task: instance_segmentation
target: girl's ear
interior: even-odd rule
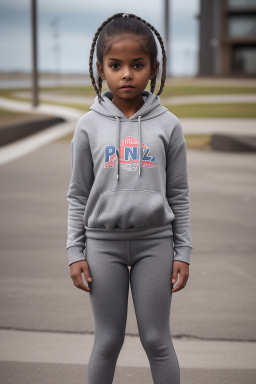
[[[151,80],[155,77],[156,77],[159,67],[159,62],[158,61],[154,62],[154,63],[151,70],[150,76],[150,80]]]
[[[104,81],[105,79],[105,78],[102,65],[98,62],[96,62],[97,69],[100,76]]]

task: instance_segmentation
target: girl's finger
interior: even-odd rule
[[[178,291],[184,288],[183,287],[180,282],[176,287],[172,289],[172,291],[173,293]]]
[[[172,277],[172,284],[174,285],[178,280],[178,272],[177,274],[173,274]]]
[[[180,275],[180,280],[178,284],[175,288],[172,289],[172,292],[176,292],[184,288],[185,288],[187,281],[187,277],[185,276]]]
[[[73,279],[73,282],[76,287],[85,291],[88,292],[90,291],[90,288],[84,284],[82,279],[82,275],[80,275]]]
[[[92,279],[88,265],[87,264],[84,268],[83,266],[83,271],[85,278],[87,281],[87,282],[91,282],[92,280]]]

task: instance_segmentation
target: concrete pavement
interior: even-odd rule
[[[49,384],[54,384],[58,383],[67,384],[77,384],[86,383],[86,365],[49,364],[41,363],[24,363],[18,362],[14,363],[6,362],[0,362],[1,376],[4,384],[11,384],[15,383],[24,384],[32,383]],[[237,369],[233,370],[223,369],[225,370],[213,369],[208,370],[204,369],[181,369],[181,384],[185,383],[190,384],[242,384],[255,384],[255,370],[241,370]],[[123,367],[116,366],[116,369],[113,384],[149,384],[153,383],[151,377],[149,368]]]
[[[88,334],[76,334],[21,331],[13,330],[0,330],[0,337],[3,349],[0,352],[0,361],[17,361],[25,363],[39,363],[56,364],[81,365],[89,361],[91,351],[93,347],[94,335]],[[186,338],[179,339],[174,337],[173,342],[176,352],[179,357],[179,364],[181,368],[188,369],[255,369],[256,343],[248,342],[237,342],[198,340]],[[146,354],[141,344],[139,337],[126,335],[124,343],[117,362],[117,366],[122,367],[126,367],[149,368],[149,363]]]
[[[85,382],[85,375],[94,335],[94,324],[88,295],[74,287],[70,278],[67,257],[65,253],[67,208],[66,195],[71,171],[69,142],[52,142],[0,167],[1,187],[0,205],[1,211],[0,234],[1,238],[0,299],[1,310],[0,319],[0,338],[1,346],[0,383],[14,383],[19,377],[19,383],[68,383]],[[233,154],[188,150],[188,157],[191,203],[193,249],[189,281],[186,289],[173,295],[171,315],[171,330],[181,369],[182,384],[218,383],[227,384],[254,383],[256,378],[255,291],[255,211],[256,203],[255,188],[256,154]],[[151,383],[150,369],[139,339],[132,298],[130,291],[126,332],[127,336],[119,358],[114,384]]]

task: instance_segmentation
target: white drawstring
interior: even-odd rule
[[[141,116],[139,116],[138,119],[138,129],[139,145],[138,149],[139,151],[139,176],[141,175],[142,159],[142,147],[143,143],[142,145],[141,129]]]
[[[116,121],[117,134],[116,137],[116,148],[117,164],[117,179],[119,182],[119,165],[120,149],[120,142],[119,144],[120,136],[120,118],[116,116],[115,115]]]

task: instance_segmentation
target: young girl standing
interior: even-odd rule
[[[172,294],[185,287],[189,274],[190,255],[192,249],[190,227],[190,207],[185,140],[179,120],[161,104],[158,96],[162,92],[165,80],[166,56],[162,39],[154,27],[138,16],[118,13],[106,20],[98,29],[93,40],[90,57],[90,74],[97,96],[89,111],[79,119],[71,142],[72,174],[68,194],[68,229],[67,250],[71,277],[75,286],[89,293],[95,324],[95,340],[88,367],[87,378],[88,384],[110,384],[113,380],[117,359],[124,341],[127,316],[128,295],[130,282],[140,339],[149,360],[153,380],[155,384],[180,384],[180,371],[170,332],[170,310]],[[154,34],[158,38],[162,51],[162,76],[159,92],[153,95],[159,68],[157,46]],[[97,59],[97,81],[93,73],[93,59],[95,48]],[[106,80],[109,90],[101,94],[102,80]],[[152,84],[150,92],[145,89],[150,79]],[[89,285],[83,283],[82,272]]]

